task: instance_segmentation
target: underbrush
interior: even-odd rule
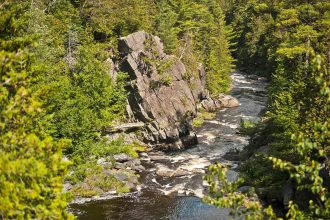
[[[293,149],[288,146],[288,141],[286,136],[277,131],[277,127],[273,120],[268,119],[259,122],[255,122],[244,120],[241,121],[241,125],[240,132],[251,137],[249,143],[241,154],[245,156],[244,161],[240,166],[239,170],[244,180],[244,184],[246,185],[255,187],[258,195],[266,201],[271,201],[278,198],[281,192],[282,187],[284,183],[289,177],[288,173],[273,168],[273,164],[269,158],[270,156],[293,161],[295,157]]]
[[[121,170],[117,172],[114,166],[116,161],[113,156],[116,154],[124,153],[133,158],[139,157],[137,151],[144,151],[144,147],[135,142],[131,144],[125,143],[123,139],[118,139],[109,143],[104,140],[92,144],[89,149],[83,148],[75,152],[70,158],[73,163],[71,170],[65,179],[73,185],[71,192],[76,196],[85,197],[89,197],[101,194],[110,191],[115,191],[118,193],[124,193],[129,192],[131,187],[126,183],[131,182],[137,182],[137,176],[134,171],[128,170]],[[115,178],[118,173],[126,178]]]
[[[216,113],[212,112],[208,112],[204,110],[204,111],[199,112],[196,118],[193,119],[192,125],[195,127],[200,127],[204,124],[205,120],[209,120],[213,119],[216,115]]]
[[[244,134],[247,135],[251,136],[257,132],[261,125],[260,123],[255,121],[250,120],[246,120],[242,119],[241,120],[239,131]]]

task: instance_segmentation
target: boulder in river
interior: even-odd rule
[[[120,163],[129,161],[131,158],[130,156],[124,153],[122,153],[114,155],[114,160],[115,158],[116,162],[119,162]]]
[[[168,167],[164,165],[158,165],[157,168],[156,173],[158,176],[165,177],[176,177],[185,176],[190,174],[192,173],[188,171],[183,169],[179,168],[175,170],[171,169]]]
[[[199,107],[207,111],[212,112],[216,111],[222,108],[231,108],[239,106],[240,104],[238,100],[232,96],[224,94],[219,94],[218,96],[214,97],[209,97],[206,99],[202,100]]]
[[[218,100],[221,102],[222,107],[227,108],[231,108],[239,106],[240,104],[238,100],[232,96],[231,95],[219,94],[217,98],[215,99]]]

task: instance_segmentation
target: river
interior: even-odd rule
[[[260,116],[265,109],[266,103],[266,95],[265,88],[267,84],[264,80],[256,77],[249,77],[238,72],[231,74],[232,80],[232,89],[230,94],[238,99],[241,104],[239,107],[220,110],[214,119],[205,121],[202,127],[196,130],[198,136],[199,144],[189,149],[180,152],[166,153],[158,152],[147,155],[143,158],[147,171],[141,175],[141,181],[144,186],[140,192],[104,201],[98,201],[81,204],[72,205],[70,209],[82,220],[88,219],[95,220],[109,219],[120,220],[131,220],[176,219],[183,220],[187,219],[191,220],[198,219],[208,220],[223,219],[229,219],[228,210],[217,208],[204,204],[200,199],[205,191],[205,183],[202,178],[208,165],[217,161],[228,164],[230,168],[227,178],[233,180],[237,178],[238,174],[235,170],[239,162],[224,160],[224,155],[228,152],[242,150],[248,143],[249,137],[243,135],[238,132],[241,120],[258,120]],[[163,171],[170,170],[175,170],[174,176],[162,175]]]

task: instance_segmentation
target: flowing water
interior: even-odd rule
[[[228,161],[223,158],[225,154],[232,151],[242,150],[248,143],[248,137],[239,134],[238,130],[241,120],[257,120],[265,109],[266,101],[265,87],[267,83],[262,79],[252,78],[240,73],[232,73],[233,84],[233,88],[230,94],[239,100],[241,104],[239,107],[220,110],[214,119],[206,121],[200,129],[197,129],[199,144],[187,150],[167,154],[159,152],[151,153],[142,157],[147,171],[141,175],[141,181],[144,187],[140,192],[131,194],[124,197],[113,198],[105,201],[98,201],[75,205],[70,206],[79,219],[104,219],[129,220],[137,219],[141,220],[164,219],[201,219],[205,220],[228,219],[228,210],[224,209],[220,209],[204,204],[200,199],[205,191],[206,184],[202,178],[208,166],[217,161],[228,164],[231,168],[228,173],[228,180],[235,180],[238,175],[234,170],[238,163],[237,161]]]

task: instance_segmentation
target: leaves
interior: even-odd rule
[[[213,96],[229,90],[230,80],[229,74],[232,70],[234,61],[230,53],[230,49],[231,45],[229,41],[232,33],[230,27],[225,24],[223,11],[217,0],[197,1],[179,1],[161,0],[157,5],[159,9],[158,16],[156,16],[156,34],[160,36],[164,43],[166,51],[177,55],[185,64],[187,71],[187,76],[193,78],[199,76],[197,63],[201,63],[205,66],[207,86]]]
[[[256,143],[252,142],[249,148],[267,146],[267,152],[256,155],[252,161],[247,162],[245,174],[250,182],[259,187],[270,189],[280,188],[290,176],[298,190],[306,190],[313,194],[313,201],[292,201],[286,216],[289,219],[302,219],[329,218],[329,195],[319,171],[329,169],[329,121],[330,116],[329,107],[329,36],[326,23],[330,20],[327,12],[328,4],[323,1],[244,1],[236,0],[226,14],[226,18],[238,33],[234,38],[238,43],[234,54],[241,67],[248,72],[257,73],[267,76],[271,81],[268,91],[268,110],[263,130],[253,133],[254,137],[253,141],[262,139],[260,146]],[[303,206],[309,206],[309,209],[301,210]],[[273,167],[268,165],[271,160]],[[275,199],[273,195],[267,195]]]
[[[33,73],[31,69],[31,52],[27,46],[31,40],[28,35],[24,38],[17,37],[15,30],[7,32],[7,39],[2,36],[0,38],[0,92],[0,99],[1,103],[0,108],[0,184],[0,217],[4,219],[34,219],[38,218],[43,219],[47,218],[54,219],[72,219],[72,215],[68,214],[66,210],[66,206],[69,199],[68,195],[62,192],[62,188],[63,176],[66,174],[69,163],[62,161],[62,151],[66,144],[65,140],[54,141],[51,137],[45,135],[41,132],[34,125],[41,111],[41,104],[38,100],[38,96],[31,91],[31,84]],[[21,15],[8,22],[5,27],[10,27],[15,22],[20,22]],[[1,12],[8,7],[13,9],[13,12],[20,9],[15,7],[16,5],[12,3],[0,9]],[[8,42],[12,45],[8,48]]]
[[[251,220],[264,219],[265,215],[269,219],[276,219],[275,215],[271,207],[266,208],[268,209],[263,210],[262,205],[258,199],[255,193],[252,191],[246,193],[238,192],[238,187],[242,185],[243,179],[240,178],[232,183],[227,180],[227,175],[228,169],[220,163],[218,163],[210,166],[207,173],[204,178],[209,185],[209,194],[203,198],[204,201],[215,206],[230,209],[230,214],[235,218],[243,218],[247,220]]]

